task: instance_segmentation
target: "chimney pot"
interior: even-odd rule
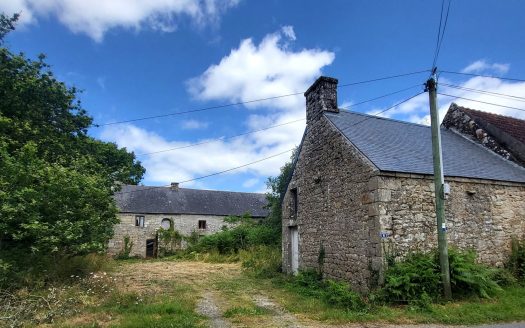
[[[170,189],[175,191],[179,190],[179,183],[177,182],[172,182],[171,185]]]
[[[306,99],[307,123],[308,124],[317,120],[322,116],[323,112],[327,111],[328,112],[339,113],[337,102],[337,88],[338,80],[334,78],[323,76],[321,76],[312,84],[304,94]]]

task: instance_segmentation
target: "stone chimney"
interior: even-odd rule
[[[330,77],[321,76],[312,84],[304,94],[306,101],[306,107],[307,125],[319,119],[324,111],[336,113],[340,113],[337,104],[337,88],[338,80]]]
[[[170,189],[174,191],[178,191],[179,189],[179,183],[177,182],[172,182],[171,185]]]

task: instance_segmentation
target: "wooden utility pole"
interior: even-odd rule
[[[448,251],[446,232],[447,232],[444,207],[445,195],[445,188],[442,161],[442,153],[439,116],[437,108],[437,95],[436,97],[437,82],[435,76],[435,68],[433,74],[426,84],[426,88],[429,93],[429,97],[431,121],[432,143],[435,192],[436,217],[437,221],[438,241],[438,246],[441,274],[445,299],[451,299],[452,295],[450,281],[450,277]]]

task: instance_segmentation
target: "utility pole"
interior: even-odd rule
[[[437,82],[435,76],[436,68],[434,68],[431,76],[426,83],[426,88],[429,93],[429,97],[431,120],[433,159],[435,194],[436,213],[438,237],[438,247],[442,281],[445,299],[451,299],[452,295],[450,282],[449,259],[446,233],[447,232],[444,207],[445,195],[445,188],[442,161],[442,153],[439,116],[437,108],[437,95],[436,97]]]

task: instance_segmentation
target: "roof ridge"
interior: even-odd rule
[[[214,192],[227,193],[231,193],[246,194],[261,195],[265,195],[265,193],[250,192],[240,191],[236,191],[218,190],[206,189],[186,188],[179,188],[179,190],[185,190],[206,191]],[[158,186],[138,185],[129,185],[129,184],[125,186],[128,187],[140,187],[154,189],[169,189],[172,187],[170,186]]]
[[[428,125],[410,122],[386,117],[377,116],[375,115],[358,112],[342,109],[340,109],[340,112],[359,115],[361,116],[365,116],[370,118],[379,119],[395,122],[411,125],[427,128],[431,127]],[[325,112],[325,114],[330,115],[337,115],[337,113],[329,113]]]
[[[474,112],[474,116],[477,113],[487,114],[490,115],[500,117],[517,121],[521,122],[525,124],[525,120],[518,118],[510,116],[499,114],[491,112],[483,111],[475,109],[469,108],[471,107],[460,106],[456,104],[455,104],[457,108],[459,108],[465,110]]]

